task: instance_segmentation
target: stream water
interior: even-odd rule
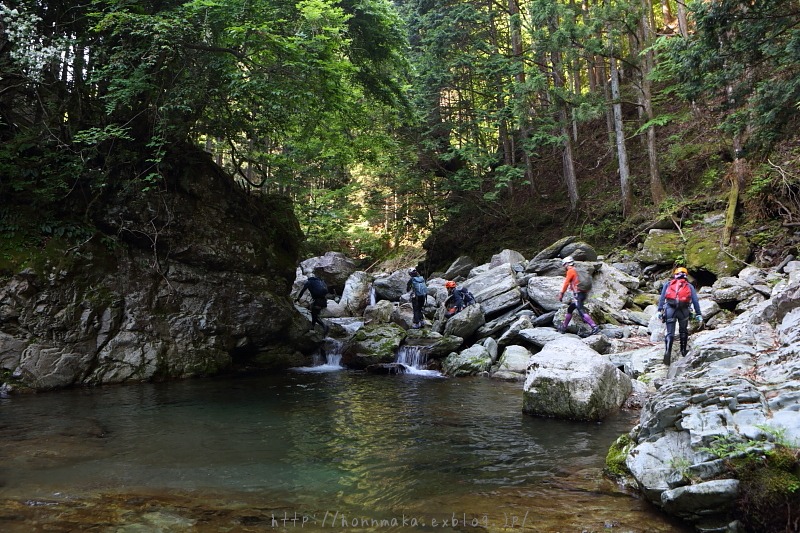
[[[643,501],[624,492],[601,476],[605,453],[615,438],[635,424],[634,415],[623,413],[600,424],[539,419],[521,414],[521,385],[479,378],[451,379],[425,374],[378,376],[326,367],[324,371],[291,371],[278,375],[225,378],[62,391],[0,399],[0,531],[287,531],[291,530],[432,531],[688,532]]]

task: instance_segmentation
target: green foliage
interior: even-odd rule
[[[730,462],[731,469],[740,481],[739,496],[736,506],[736,514],[748,529],[754,531],[791,531],[796,529],[796,511],[800,506],[800,450],[779,445],[766,453],[738,459]]]
[[[764,443],[750,440],[743,440],[739,437],[735,435],[719,435],[714,437],[710,445],[700,448],[700,450],[711,454],[721,459],[728,459],[755,453],[760,450]]]
[[[693,1],[689,6],[696,23],[696,30],[689,39],[675,38],[661,38],[656,45],[660,59],[657,76],[663,80],[675,80],[674,92],[686,101],[722,102],[720,109],[728,114],[721,126],[722,131],[731,136],[747,133],[750,149],[765,149],[772,145],[791,125],[800,96],[800,71],[797,67],[797,52],[800,48],[800,27],[796,25],[797,14],[791,5],[780,0],[767,0],[752,4],[743,3],[733,0],[718,2]]]
[[[631,474],[626,465],[626,458],[629,451],[633,448],[634,444],[628,434],[624,434],[617,438],[608,451],[605,462],[605,470],[606,474],[616,478]]]
[[[610,218],[605,218],[596,223],[588,223],[581,227],[581,238],[589,240],[590,242],[596,240],[613,240],[614,236],[618,233],[620,221],[609,217]]]

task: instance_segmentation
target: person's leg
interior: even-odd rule
[[[664,308],[666,326],[665,343],[664,364],[669,366],[671,362],[671,351],[674,339],[676,318],[675,317],[675,308],[668,305]]]
[[[682,357],[686,356],[688,352],[688,323],[690,314],[688,308],[678,309],[676,316],[679,328],[679,332],[680,352]]]
[[[584,303],[587,297],[587,293],[579,292],[576,296],[576,307],[584,321],[588,325],[592,328],[592,334],[597,333],[598,327],[584,307]]]
[[[423,319],[422,312],[422,307],[424,304],[423,296],[413,296],[412,299],[413,321],[413,327],[420,327]]]
[[[559,332],[564,333],[566,329],[570,323],[572,318],[573,313],[577,307],[574,301],[568,305],[567,312],[565,315],[563,323],[557,328]]]

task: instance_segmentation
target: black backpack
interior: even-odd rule
[[[464,307],[474,304],[476,301],[473,294],[465,288],[459,288],[458,290],[460,291]]]
[[[577,289],[578,291],[587,293],[592,290],[593,283],[592,274],[585,269],[576,267],[576,271],[578,276]]]
[[[308,277],[307,284],[309,292],[313,298],[322,298],[328,295],[328,288],[324,280],[316,277]]]

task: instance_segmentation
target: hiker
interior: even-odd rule
[[[587,325],[591,327],[590,335],[594,335],[600,332],[600,328],[592,319],[584,307],[584,303],[591,288],[591,277],[586,273],[581,276],[574,266],[574,260],[572,255],[562,259],[562,265],[566,267],[566,275],[558,299],[561,302],[566,291],[571,290],[574,296],[573,300],[569,305],[563,323],[556,328],[561,333],[565,332],[572,318],[573,313],[576,309]]]
[[[680,352],[682,357],[686,357],[688,340],[688,322],[691,315],[690,306],[694,307],[695,319],[702,323],[702,318],[697,293],[694,287],[687,278],[688,270],[684,267],[677,267],[673,272],[673,278],[663,285],[657,307],[660,319],[666,323],[664,364],[669,366],[671,362],[671,351],[675,334],[675,323],[678,322],[679,328]]]
[[[427,297],[427,286],[423,277],[418,272],[416,268],[411,268],[408,272],[410,277],[407,283],[407,289],[410,293],[413,312],[413,322],[412,329],[419,329],[425,325],[423,310]]]
[[[328,289],[326,283],[321,279],[315,276],[310,276],[306,281],[294,302],[298,302],[307,289],[312,299],[312,303],[310,308],[311,314],[311,329],[315,329],[315,323],[319,324],[323,327],[324,335],[328,335],[329,326],[322,321],[319,317],[321,310],[327,307],[327,297]]]
[[[448,296],[444,303],[445,311],[445,318],[450,318],[468,306],[475,302],[474,296],[465,288],[457,288],[455,281],[446,281],[445,286],[448,292]]]

